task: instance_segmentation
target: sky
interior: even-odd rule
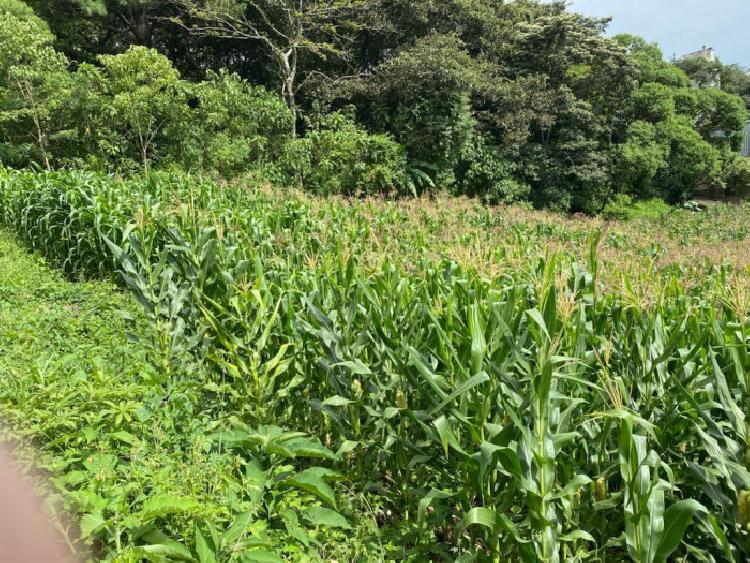
[[[750,0],[570,0],[572,10],[591,16],[613,16],[609,34],[628,33],[642,36],[649,41],[658,43],[668,60],[674,53],[678,56],[701,49],[703,45],[716,48],[718,57],[726,64],[737,63],[750,68]]]

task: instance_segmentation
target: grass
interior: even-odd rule
[[[39,376],[32,357],[14,353],[15,378],[23,383],[0,396],[11,421],[33,420],[23,437],[34,440],[46,454],[67,508],[78,516],[83,537],[102,557],[216,560],[569,560],[657,562],[676,559],[746,560],[750,461],[745,414],[750,403],[747,238],[748,207],[715,206],[700,214],[681,210],[624,222],[568,217],[518,208],[486,208],[464,199],[398,201],[322,199],[164,175],[125,181],[83,173],[6,173],[0,180],[0,218],[71,278],[120,280],[140,306],[121,296],[127,315],[97,314],[102,338],[112,338],[94,358],[79,350],[50,375]],[[30,329],[41,347],[52,347],[43,326]]]

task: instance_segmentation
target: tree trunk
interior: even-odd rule
[[[289,108],[291,115],[291,137],[296,139],[297,133],[297,129],[296,125],[297,119],[297,113],[296,102],[294,92],[292,88],[291,90],[289,82],[287,85],[286,102]]]
[[[42,156],[45,168],[50,171],[51,165],[47,151],[41,126],[41,125],[35,116],[34,121],[37,134],[37,140]]]
[[[25,82],[19,80],[17,82],[19,90],[24,97],[28,98],[31,108],[32,120],[34,124],[36,140],[44,162],[45,168],[49,170],[51,166],[48,153],[47,153],[44,133],[37,108],[36,102],[33,93],[33,85],[23,83]]]
[[[296,48],[292,47],[287,51],[281,54],[280,63],[283,81],[282,88],[282,94],[289,109],[292,117],[291,132],[291,137],[296,139],[297,133],[297,122],[296,91],[295,85],[297,58]]]
[[[128,6],[129,14],[129,26],[137,44],[150,48],[153,47],[153,30],[146,11],[146,7],[136,5],[131,1]]]

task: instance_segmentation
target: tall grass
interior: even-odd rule
[[[626,281],[623,291],[607,291],[597,253],[604,235],[595,228],[584,234],[585,256],[540,252],[527,241],[535,236],[516,228],[514,243],[494,255],[500,266],[495,276],[458,261],[436,259],[427,244],[443,227],[430,216],[411,234],[403,255],[384,253],[376,262],[365,258],[375,243],[367,238],[404,227],[399,209],[326,204],[322,208],[294,195],[281,202],[271,194],[173,176],[125,181],[77,172],[35,173],[0,173],[0,220],[71,275],[115,276],[134,292],[152,322],[154,360],[167,388],[172,377],[185,377],[184,365],[197,360],[211,366],[215,385],[201,399],[216,402],[216,425],[231,433],[223,444],[251,456],[248,443],[269,443],[253,429],[276,427],[313,434],[336,454],[333,464],[354,489],[377,493],[394,516],[389,525],[400,528],[400,557],[416,559],[582,561],[746,560],[749,556],[748,531],[750,367],[746,300],[737,294],[725,269],[712,267],[708,276],[688,280],[644,266],[650,291]],[[495,221],[488,212],[481,212],[486,225]]]

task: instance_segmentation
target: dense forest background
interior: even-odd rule
[[[536,206],[595,213],[616,198],[661,198],[673,203],[689,199],[696,187],[707,186],[740,195],[750,187],[750,160],[738,156],[750,99],[750,76],[740,66],[696,60],[668,63],[658,47],[634,36],[605,37],[607,22],[570,12],[563,2],[455,0],[0,0],[0,160],[5,166],[91,167],[124,173],[152,167],[181,169],[302,187],[321,194],[419,194],[438,189],[498,202],[529,201]]]

